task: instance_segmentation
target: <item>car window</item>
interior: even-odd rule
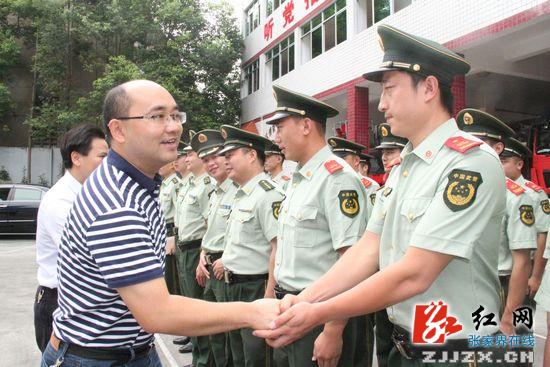
[[[32,189],[24,188],[15,188],[15,193],[13,199],[13,200],[28,201],[40,201],[42,193],[41,190]]]
[[[0,188],[0,201],[6,201],[8,198],[9,193],[11,188],[9,187],[5,188]]]

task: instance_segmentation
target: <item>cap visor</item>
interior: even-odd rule
[[[272,116],[264,121],[264,123],[269,124],[273,124],[282,119],[291,115],[293,114],[286,112],[277,112]]]
[[[199,158],[203,158],[209,155],[217,153],[221,146],[215,146],[217,147],[213,147],[202,150],[198,153]]]
[[[229,144],[227,145],[226,145],[218,151],[215,153],[218,155],[223,155],[227,152],[238,148],[243,147],[243,145],[233,144]]]
[[[396,143],[383,143],[373,149],[392,149],[397,148],[401,149],[405,147],[405,145],[403,145]]]
[[[399,70],[398,68],[382,68],[368,72],[364,74],[363,75],[364,78],[370,81],[377,82],[381,82],[383,75],[384,72],[388,71],[392,71]]]

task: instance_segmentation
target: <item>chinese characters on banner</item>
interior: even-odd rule
[[[312,11],[315,7],[321,3],[321,0],[286,0],[280,7],[283,11],[276,11],[269,17],[266,20],[263,27],[263,37],[266,42],[269,42],[278,37],[292,26],[296,24],[298,20],[302,19]]]
[[[412,333],[412,343],[417,344],[444,344],[447,337],[462,330],[463,326],[457,318],[449,314],[449,307],[441,301],[415,306],[415,310]],[[521,332],[520,335],[514,335],[508,336],[499,333],[491,335],[468,335],[468,344],[469,348],[490,348],[494,347],[509,348],[519,347],[526,348],[533,348],[535,339],[532,333],[533,323],[533,310],[529,307],[520,307],[513,312],[513,325],[517,328],[523,328],[525,332]],[[481,326],[498,326],[498,319],[493,312],[484,312],[485,308],[481,304],[472,314],[472,320],[475,330],[478,331]]]

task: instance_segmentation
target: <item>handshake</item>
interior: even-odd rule
[[[254,330],[254,335],[261,338],[264,338],[269,345],[274,348],[279,348],[289,344],[302,337],[317,325],[321,323],[318,313],[318,305],[303,301],[299,296],[291,295],[287,295],[281,300],[266,298],[257,300],[251,303],[253,312],[249,316],[250,318],[249,323]]]

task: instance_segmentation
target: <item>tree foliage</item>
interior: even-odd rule
[[[156,81],[169,90],[183,110],[188,113],[188,128],[199,129],[237,122],[239,113],[239,70],[236,66],[243,48],[242,38],[228,3],[212,5],[199,0],[10,0],[0,0],[0,79],[4,70],[8,70],[20,56],[21,49],[3,41],[18,38],[33,55],[27,62],[29,73],[37,73],[34,114],[25,121],[31,125],[34,140],[49,142],[76,123],[100,121],[102,101],[107,90],[124,81],[140,78]],[[2,87],[0,83],[0,114],[2,106]]]

